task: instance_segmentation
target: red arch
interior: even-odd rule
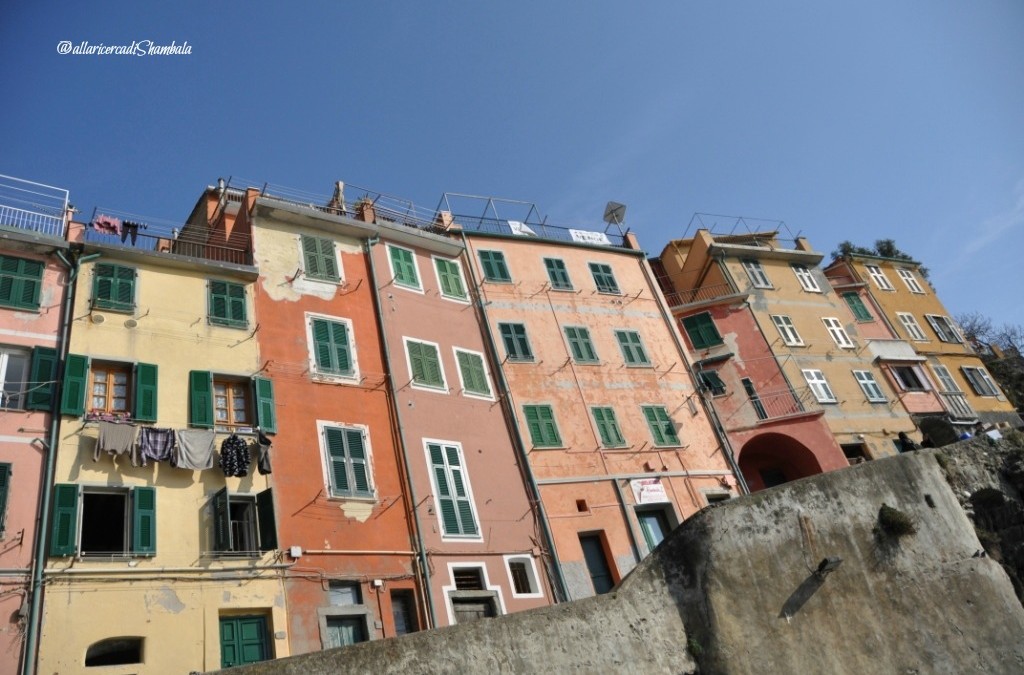
[[[786,482],[821,473],[823,469],[812,451],[794,438],[778,433],[767,433],[755,437],[745,443],[739,454],[739,466],[751,491],[756,491],[780,482]]]

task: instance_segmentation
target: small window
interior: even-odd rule
[[[339,267],[335,248],[335,244],[332,239],[302,235],[301,240],[305,276],[312,279],[325,281],[336,282],[340,281]]]
[[[904,391],[925,391],[927,388],[923,379],[919,374],[916,368],[911,366],[892,366],[891,371],[897,382]]]
[[[413,592],[409,590],[391,590],[390,595],[395,631],[395,635],[403,635],[412,633],[418,630],[415,602]]]
[[[897,271],[899,275],[905,284],[912,293],[923,294],[924,291],[913,272],[911,270],[904,268],[898,268]]]
[[[683,318],[681,322],[695,349],[702,349],[718,345],[723,344],[723,340],[716,328],[710,313],[706,312]]]
[[[591,407],[592,414],[599,433],[602,447],[610,448],[613,447],[622,447],[626,445],[625,440],[619,428],[613,407]]]
[[[238,427],[253,427],[253,421],[251,395],[252,397],[252,384],[250,380],[222,379],[215,377],[213,383],[213,390],[215,429],[228,431]]]
[[[393,245],[387,245],[394,283],[412,289],[421,290],[414,251]]]
[[[373,498],[373,490],[366,432],[362,429],[350,427],[330,426],[325,425],[322,430],[325,455],[328,467],[328,476],[331,496],[342,497]]]
[[[824,375],[821,370],[803,369],[802,373],[817,401],[824,403],[835,403],[837,400]]]
[[[643,406],[641,408],[650,430],[656,446],[679,446],[680,442],[673,423],[664,406]]]
[[[467,295],[461,273],[461,268],[458,262],[435,257],[434,259],[437,276],[442,296],[447,298],[459,300],[467,300]]]
[[[552,258],[544,258],[544,263],[552,289],[559,290],[573,290],[573,286],[569,277],[566,266],[563,260]]]
[[[413,385],[433,389],[439,389],[446,390],[447,388],[438,348],[436,344],[405,338],[405,343],[407,354],[411,381]]]
[[[648,551],[653,551],[665,538],[672,529],[667,510],[663,508],[653,508],[645,507],[636,509],[636,514]]]
[[[328,586],[329,604],[336,607],[353,606],[363,604],[360,584],[356,582],[342,581],[329,581]]]
[[[895,313],[902,324],[910,339],[916,341],[927,341],[927,338],[913,315],[909,313],[897,312]]]
[[[105,263],[95,264],[93,282],[93,308],[129,312],[133,311],[134,307],[136,271],[134,268]]]
[[[791,267],[804,291],[820,293],[821,289],[811,270],[807,266],[800,264],[792,264]]]
[[[855,292],[848,292],[841,295],[847,303],[857,321],[870,321],[874,318],[863,302],[859,295]]]
[[[511,282],[511,277],[505,259],[503,252],[492,250],[480,250],[479,257],[483,271],[484,279],[491,282],[501,282],[506,283]]]
[[[578,363],[595,363],[599,360],[590,337],[589,329],[582,327],[566,326],[564,330],[570,349],[574,361]]]
[[[558,447],[562,445],[551,405],[523,405],[524,414],[533,445],[537,447]]]
[[[788,346],[803,346],[804,342],[797,331],[793,322],[789,316],[781,315],[771,315],[771,318],[784,342]]]
[[[232,494],[225,487],[214,495],[211,501],[213,516],[213,550],[218,553],[257,556],[264,552],[277,549],[276,523],[273,504],[272,491],[269,489],[257,494]]]
[[[589,267],[591,272],[597,289],[600,293],[619,294],[620,291],[614,276],[610,265],[599,263],[589,263]]]
[[[624,361],[627,366],[648,366],[651,364],[638,331],[618,330],[615,333]]]
[[[89,667],[135,664],[143,664],[144,644],[144,637],[115,637],[98,641],[92,644],[87,648],[84,666]]]
[[[212,280],[208,283],[209,291],[209,322],[212,324],[240,328],[247,328],[246,297],[244,285],[224,281]]]
[[[854,342],[849,337],[838,318],[830,317],[823,317],[822,320],[826,328],[836,345],[845,349],[851,349],[855,347]]]
[[[742,378],[741,382],[747,395],[749,400],[758,420],[763,420],[768,419],[768,414],[765,407],[758,394],[751,378]]]
[[[1001,393],[984,368],[963,366],[961,370],[974,391],[981,396],[999,396]]]
[[[131,365],[122,363],[94,363],[91,371],[90,402],[90,412],[97,412],[130,414],[131,391],[130,387],[131,373]]]
[[[541,591],[537,576],[535,566],[532,558],[527,556],[507,556],[506,563],[509,577],[513,590],[513,596],[541,596]]]
[[[894,291],[895,289],[879,266],[875,265],[864,265],[869,275],[877,287],[881,290],[890,291]]]
[[[724,382],[717,371],[713,370],[699,370],[697,374],[701,386],[709,390],[714,397],[726,394],[726,386]]]
[[[461,447],[457,444],[444,442],[426,442],[426,449],[431,468],[437,509],[444,536],[479,537],[478,521],[471,493],[470,484]]]
[[[24,409],[30,360],[29,351],[8,347],[0,347],[0,399],[0,408],[11,410],[16,409]],[[33,383],[33,388],[37,387],[41,383]]]
[[[314,374],[352,378],[356,377],[356,368],[351,339],[351,322],[347,320],[331,319],[324,317],[311,317],[308,321],[311,357]]]
[[[868,401],[873,402],[886,402],[886,398],[879,385],[870,371],[862,370],[854,370],[853,373]]]
[[[527,336],[525,325],[520,323],[499,323],[498,325],[507,356],[508,360],[513,361],[533,361],[533,356]]]
[[[455,353],[463,391],[467,394],[492,398],[492,392],[482,353],[455,348]]]
[[[54,490],[50,556],[147,556],[156,554],[156,489],[151,487],[136,487],[128,489],[83,487],[76,484],[57,484]]]
[[[742,265],[754,287],[769,289],[773,287],[764,270],[760,262],[756,260],[748,259],[742,261]]]
[[[39,310],[40,295],[44,265],[41,261],[18,258],[4,255],[0,255],[0,305],[20,309]]]
[[[962,343],[963,341],[956,326],[948,317],[940,315],[932,315],[926,314],[925,317],[940,341],[951,343]]]
[[[869,459],[866,453],[864,443],[857,443],[855,444],[842,444],[841,447],[845,457],[851,466],[863,463]]]

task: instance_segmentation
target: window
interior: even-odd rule
[[[9,463],[0,463],[0,539],[4,536],[6,529],[7,510],[12,474],[12,465]]]
[[[18,258],[4,255],[0,255],[0,305],[14,308],[35,310],[39,309],[39,303],[44,265],[41,261]]]
[[[897,272],[911,292],[923,295],[924,291],[914,274],[911,270],[904,268],[898,268]]]
[[[874,318],[863,302],[859,295],[855,292],[848,292],[841,295],[847,303],[857,321],[869,321]]]
[[[598,430],[602,447],[621,447],[626,445],[625,441],[619,428],[613,408],[609,407],[592,407],[591,412]]]
[[[742,261],[742,265],[754,287],[759,288],[773,288],[773,287],[764,270],[760,262],[756,260],[747,259]]]
[[[75,484],[56,484],[54,490],[50,556],[125,556],[130,555],[149,556],[156,554],[156,487],[137,487],[126,489],[85,487]]]
[[[208,283],[209,295],[209,323],[217,325],[245,328],[247,325],[245,287],[239,284],[211,279]]]
[[[392,610],[392,614],[396,635],[403,635],[412,633],[418,630],[414,596],[412,591],[408,590],[391,590],[390,595]]]
[[[360,584],[356,582],[340,581],[328,581],[328,594],[329,604],[336,607],[353,606],[363,604],[361,589]]]
[[[563,329],[569,344],[571,353],[574,360],[578,363],[595,363],[599,360],[590,337],[589,330],[584,327],[576,327],[568,326]]]
[[[352,323],[346,319],[335,319],[307,315],[307,336],[310,349],[311,369],[313,374],[339,377],[349,379],[358,379],[354,349],[351,341]]]
[[[134,308],[134,291],[136,276],[136,269],[129,267],[104,263],[99,263],[94,266],[93,289],[93,308],[131,312]]]
[[[566,266],[563,260],[551,258],[544,258],[544,263],[552,289],[559,290],[573,290],[573,286],[569,277]]]
[[[821,370],[803,369],[802,373],[817,401],[824,403],[835,403],[837,400]]]
[[[823,317],[822,320],[835,343],[841,348],[848,349],[854,348],[855,345],[846,332],[842,324],[838,318],[830,317]]]
[[[334,243],[332,239],[301,235],[301,242],[305,276],[311,279],[334,282],[340,281],[339,267]]]
[[[700,384],[711,392],[713,396],[718,396],[726,394],[726,386],[717,371],[711,370],[702,370],[697,372],[698,379]]]
[[[452,537],[464,537],[479,538],[479,530],[468,477],[461,447],[453,443],[437,441],[427,441],[426,446],[428,460],[431,465],[436,504],[444,535]]]
[[[701,349],[722,344],[723,341],[715,326],[710,313],[706,312],[692,316],[683,318],[682,323],[695,349]]]
[[[421,290],[414,252],[408,249],[389,244],[387,247],[394,284],[417,290]]]
[[[850,465],[856,465],[868,461],[868,457],[865,451],[865,445],[862,443],[857,443],[855,444],[842,444],[841,447],[845,457]]]
[[[96,412],[129,413],[129,388],[130,368],[125,364],[94,364],[92,371],[92,385],[90,391],[90,409]]]
[[[946,367],[941,365],[932,365],[932,369],[935,373],[939,381],[942,392],[951,393],[962,393],[961,387],[959,387]]]
[[[791,266],[802,288],[806,291],[821,293],[820,287],[812,272],[805,265],[799,264],[792,264]]]
[[[213,516],[213,552],[228,554],[258,555],[277,548],[277,539],[272,490],[268,489],[257,494],[231,494],[224,487],[214,495],[210,502]]]
[[[800,346],[805,345],[789,316],[781,315],[771,315],[772,320],[779,332],[785,344],[789,346]]]
[[[479,255],[485,281],[511,283],[511,279],[503,252],[491,250],[480,250]]]
[[[915,341],[927,341],[926,337],[913,315],[908,313],[897,312],[896,314],[908,335],[909,338]]]
[[[533,445],[537,447],[560,447],[562,444],[551,405],[523,405],[524,414]]]
[[[747,378],[742,378],[741,382],[756,415],[759,420],[764,420],[768,418],[767,412],[757,392],[751,379]]]
[[[272,380],[261,377],[254,377],[249,380],[216,375],[209,371],[189,371],[189,426],[203,428],[216,428],[220,430],[243,430],[254,424],[267,433],[276,433],[276,413]],[[248,423],[237,421],[242,414]]]
[[[963,366],[961,370],[974,391],[981,396],[999,396],[1000,392],[984,368]]]
[[[533,361],[533,356],[526,333],[525,325],[518,323],[498,323],[499,330],[506,352],[508,360],[513,361]]]
[[[625,330],[616,330],[615,333],[624,361],[627,366],[649,366],[650,362],[638,332]]]
[[[24,409],[25,397],[30,358],[28,351],[7,347],[0,347],[0,399],[0,408],[9,409]],[[40,384],[33,382],[33,388]]]
[[[924,380],[915,367],[911,366],[892,366],[891,371],[894,377],[901,388],[906,391],[926,391],[927,387]]]
[[[434,259],[437,276],[442,296],[447,298],[459,300],[467,300],[467,295],[461,273],[461,268],[458,262],[435,257]]]
[[[939,315],[930,315],[926,314],[925,317],[936,334],[941,341],[951,343],[962,343],[963,341],[956,326],[948,317]]]
[[[408,338],[404,338],[408,360],[410,377],[413,385],[433,389],[447,390],[447,387],[437,345],[433,343],[419,341]]]
[[[104,639],[91,644],[87,649],[84,663],[85,667],[95,667],[115,665],[138,664],[143,663],[144,638],[127,636]]]
[[[869,402],[886,402],[886,398],[880,387],[876,381],[873,374],[869,371],[861,370],[854,370],[853,374]]]
[[[639,507],[636,514],[649,552],[653,551],[665,538],[672,528],[669,521],[668,515],[664,509],[648,509],[640,510]]]
[[[894,291],[894,288],[882,270],[876,265],[864,265],[869,275],[877,287],[881,290],[890,291]]]
[[[463,391],[465,394],[492,398],[492,393],[482,353],[455,348],[454,350]]]
[[[374,498],[369,455],[368,441],[366,431],[360,428],[337,426],[322,424],[322,436],[328,473],[328,480],[331,497],[345,497]]]
[[[663,406],[642,406],[642,411],[646,420],[656,446],[679,446],[680,442],[673,423],[666,410]]]
[[[157,396],[158,370],[156,365],[139,363],[92,362],[91,367],[89,357],[68,353],[65,363],[61,409],[63,415],[79,416],[85,413],[106,413],[131,417],[137,421],[157,421]]]
[[[605,550],[602,533],[596,534],[580,534],[579,538],[585,561],[594,590],[596,594],[604,594],[613,589],[615,583]]]
[[[589,268],[592,274],[597,290],[601,293],[619,294],[620,291],[615,279],[610,265],[599,263],[589,263]]]
[[[359,582],[331,581],[327,584],[330,607],[319,610],[323,648],[330,649],[364,642],[369,639],[368,620],[370,613],[364,604]]]
[[[495,589],[487,584],[483,567],[478,566],[470,567],[463,566],[455,567],[449,565],[455,589],[448,592],[448,599],[451,605],[453,622],[457,624],[466,623],[484,618],[498,616],[498,596]]]
[[[517,556],[505,556],[505,560],[510,582],[513,590],[513,597],[542,597],[542,592],[539,584],[534,561],[532,557],[523,555]]]

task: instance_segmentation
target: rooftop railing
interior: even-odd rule
[[[65,237],[69,194],[67,190],[0,174],[0,227],[26,231],[45,236],[62,239]]]

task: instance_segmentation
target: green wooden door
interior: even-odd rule
[[[267,629],[266,617],[260,616],[234,616],[220,618],[221,664],[222,668],[253,663],[271,658],[271,654]]]

